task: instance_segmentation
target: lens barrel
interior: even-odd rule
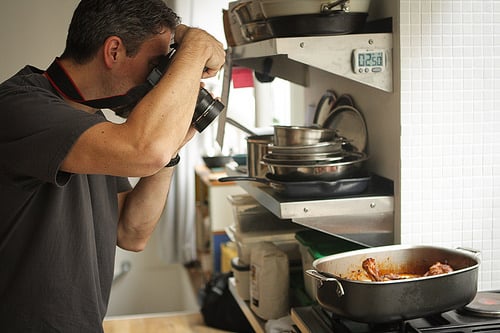
[[[200,91],[197,99],[197,103],[195,109],[192,122],[193,125],[198,132],[201,132],[212,123],[215,119],[225,107],[223,103],[218,100],[214,99],[206,89],[200,87]]]

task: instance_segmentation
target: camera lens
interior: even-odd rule
[[[197,103],[195,109],[192,122],[195,128],[198,132],[202,132],[205,128],[209,126],[212,122],[220,113],[224,108],[224,104],[217,100],[213,98],[207,90],[203,88],[201,88],[197,99]]]

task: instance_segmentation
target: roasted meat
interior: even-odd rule
[[[376,262],[374,258],[367,258],[362,262],[362,266],[371,281],[380,282],[380,281],[397,280],[411,278],[417,278],[423,276],[430,276],[434,275],[445,274],[453,271],[453,268],[449,265],[438,262],[432,265],[424,275],[420,275],[409,273],[401,273],[390,272],[386,274],[381,274],[377,266]]]
[[[367,259],[363,261],[362,266],[365,271],[369,277],[372,281],[379,281],[396,280],[404,278],[400,275],[396,273],[390,273],[382,275],[380,273],[378,269],[374,258],[367,258]]]
[[[380,274],[376,265],[375,259],[371,258],[368,258],[363,261],[362,266],[365,271],[369,277],[372,281],[383,281],[383,279],[380,275]]]
[[[430,276],[442,274],[449,273],[453,271],[453,269],[450,265],[444,264],[440,262],[436,262],[435,264],[430,267],[428,271],[423,275],[426,276]]]

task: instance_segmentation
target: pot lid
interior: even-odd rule
[[[470,314],[482,317],[500,317],[500,293],[494,292],[478,292],[472,302],[466,305],[463,309],[466,312]]]
[[[323,123],[323,127],[333,129],[335,130],[338,136],[345,138],[354,149],[360,152],[364,152],[367,145],[367,137],[368,139],[366,123],[363,116],[359,110],[352,106],[347,105],[343,105],[335,108]]]
[[[322,96],[319,101],[314,115],[313,124],[321,125],[326,119],[335,105],[337,98],[335,92],[331,90],[327,90]]]

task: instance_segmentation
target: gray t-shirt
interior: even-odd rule
[[[61,172],[59,168],[68,151],[83,132],[92,126],[106,120],[102,114],[90,114],[74,109],[64,102],[39,70],[28,65],[13,77],[0,85],[0,331],[5,332],[102,332],[102,321],[106,311],[113,274],[117,226],[117,193],[129,190],[131,185],[126,178],[101,175],[80,175]]]

